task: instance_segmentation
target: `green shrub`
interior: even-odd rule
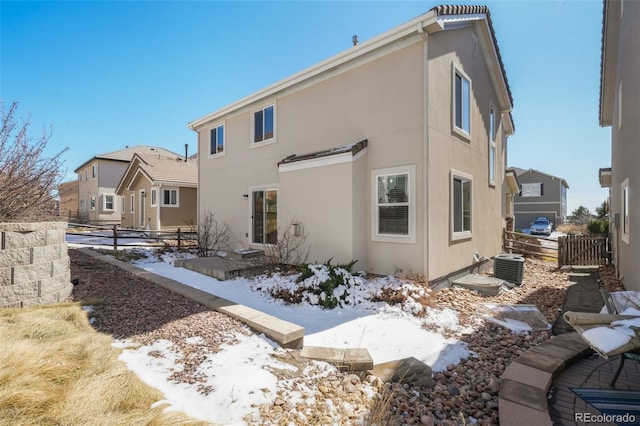
[[[605,219],[599,219],[593,220],[588,222],[587,229],[590,234],[599,234],[608,235],[609,231],[609,223],[608,219],[604,218]]]
[[[330,259],[323,264],[306,264],[301,267],[301,274],[296,282],[302,283],[306,290],[318,297],[318,303],[325,309],[332,309],[338,306],[342,306],[349,303],[348,298],[350,289],[361,281],[361,276],[357,273],[352,275],[352,268],[358,260],[353,260],[347,264],[340,264],[332,265]]]

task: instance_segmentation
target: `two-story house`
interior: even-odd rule
[[[566,180],[534,169],[523,169],[514,167],[515,172],[519,183],[519,192],[515,197],[514,203],[515,215],[515,229],[523,230],[528,229],[536,217],[546,217],[555,227],[565,222],[567,215],[567,190],[569,186]]]
[[[612,238],[613,258],[617,273],[627,290],[640,291],[640,240],[638,230],[640,226],[640,168],[637,163],[640,158],[640,83],[640,32],[637,25],[640,20],[640,2],[635,1],[605,0],[603,12],[600,94],[599,106],[600,110],[599,121],[601,126],[611,127],[611,167],[600,170],[600,181],[603,187],[610,187],[610,231]]]
[[[238,246],[256,248],[276,244],[285,231],[308,238],[310,252],[309,261],[358,261],[355,267],[377,273],[405,272],[423,275],[430,280],[467,268],[480,257],[490,257],[500,252],[507,197],[503,194],[507,137],[515,131],[511,116],[512,98],[487,6],[439,6],[416,18],[188,124],[198,134],[199,212],[212,211],[233,230]]]
[[[116,194],[115,190],[125,172],[134,153],[142,153],[178,156],[179,155],[162,148],[141,145],[94,156],[74,170],[78,177],[78,219],[94,224],[114,224],[119,225],[121,221],[122,201]]]

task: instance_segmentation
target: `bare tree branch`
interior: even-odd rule
[[[18,103],[14,101],[7,109],[1,100],[2,125],[0,129],[0,221],[37,221],[50,220],[54,218],[55,194],[62,179],[62,154],[68,150],[68,147],[51,157],[44,157],[44,151],[51,136],[51,130],[43,129],[42,135],[37,139],[30,137],[28,132],[30,124],[30,118],[18,120],[16,116]]]

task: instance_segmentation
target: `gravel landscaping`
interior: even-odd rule
[[[435,383],[433,387],[416,386],[409,383],[385,383],[373,376],[361,376],[335,371],[322,375],[309,374],[315,367],[313,363],[299,357],[299,351],[289,350],[280,355],[280,361],[296,366],[298,372],[287,370],[273,372],[292,389],[303,389],[314,394],[317,401],[314,413],[301,416],[289,400],[286,389],[279,394],[273,403],[259,407],[261,419],[247,419],[247,423],[258,425],[285,424],[314,425],[337,424],[329,414],[329,407],[348,406],[339,424],[355,424],[367,412],[374,413],[379,421],[382,412],[388,416],[384,424],[413,425],[479,424],[483,425],[498,424],[498,406],[499,378],[506,366],[526,350],[548,339],[550,330],[519,334],[480,319],[474,314],[478,303],[534,304],[551,324],[556,318],[563,303],[569,272],[557,270],[556,265],[533,260],[526,260],[523,285],[491,297],[483,297],[469,290],[450,288],[440,291],[422,300],[432,306],[451,308],[458,312],[460,325],[473,327],[474,332],[456,337],[466,343],[475,356],[434,374]],[[71,277],[80,279],[71,296],[75,301],[94,299],[94,328],[115,338],[126,338],[142,344],[149,344],[159,339],[171,340],[184,354],[184,368],[170,379],[192,384],[204,382],[197,371],[206,353],[216,353],[221,344],[232,344],[237,332],[244,334],[253,333],[248,327],[237,321],[108,264],[71,249]],[[601,272],[611,289],[617,286],[609,269]],[[204,396],[212,390],[203,385],[199,390]],[[190,338],[197,339],[197,344],[184,344]]]

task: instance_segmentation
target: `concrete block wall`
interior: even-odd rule
[[[71,293],[72,287],[70,280],[70,265],[65,236],[67,222],[36,222],[34,223],[0,223],[0,307],[26,307],[61,302]]]

